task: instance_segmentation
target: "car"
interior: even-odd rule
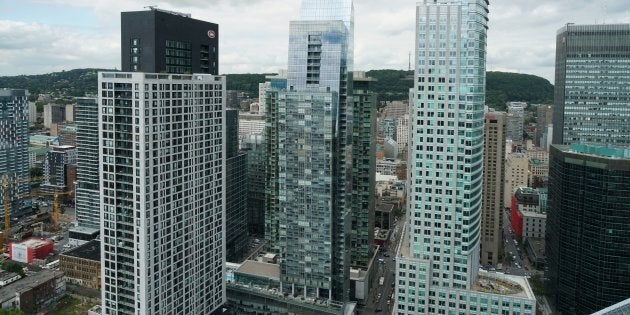
[[[383,256],[385,257],[389,257],[391,256],[387,253],[384,253]]]
[[[379,263],[384,264],[384,262],[385,262],[383,258],[379,258],[379,261],[378,259]]]

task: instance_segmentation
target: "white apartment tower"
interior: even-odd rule
[[[485,0],[423,0],[417,4],[415,84],[414,104],[410,104],[410,140],[408,168],[408,217],[403,238],[397,252],[395,314],[535,314],[535,297],[524,278],[505,276],[500,278],[479,269],[483,160],[486,42],[489,1]]]
[[[189,75],[107,72],[100,72],[99,77],[99,166],[101,173],[100,197],[102,294],[103,314],[210,314],[226,301],[224,284],[225,236],[225,158],[224,77],[204,74]]]

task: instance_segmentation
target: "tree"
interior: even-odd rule
[[[33,177],[39,177],[43,176],[43,171],[41,167],[34,167],[30,168],[30,176]]]
[[[18,264],[9,261],[5,261],[2,265],[1,268],[6,271],[16,273],[20,275],[21,277],[25,277],[25,274],[22,266]]]
[[[0,309],[0,315],[24,315],[24,314],[21,310],[15,309],[10,309],[8,310],[4,309]]]

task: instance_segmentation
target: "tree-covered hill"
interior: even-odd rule
[[[534,75],[502,72],[488,72],[486,85],[487,89],[486,94],[486,102],[489,106],[499,110],[505,110],[507,101],[523,101],[532,104],[553,104],[554,94],[554,86],[546,79]]]
[[[83,96],[87,94],[97,94],[97,73],[100,69],[76,69],[72,70],[41,75],[0,77],[0,88],[26,88],[34,95],[45,93],[51,93],[58,97],[67,96]],[[491,107],[501,110],[505,110],[505,103],[509,101],[524,101],[530,103],[552,103],[553,97],[553,85],[543,78],[532,75],[500,72],[487,72],[487,96],[486,103]],[[401,100],[407,100],[409,91],[413,84],[413,72],[401,70],[371,70],[365,74],[378,80],[373,85],[374,91],[378,93],[380,100],[386,101]],[[243,91],[253,98],[258,97],[258,84],[265,81],[266,74],[227,74],[227,89]]]

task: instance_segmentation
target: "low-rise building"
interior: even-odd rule
[[[89,288],[96,289],[100,289],[101,279],[100,241],[96,240],[93,240],[74,249],[66,252],[60,255],[60,270],[64,272],[67,280],[70,283]]]
[[[284,294],[280,284],[280,265],[257,261],[247,260],[233,270],[233,281],[226,283],[227,290],[228,306],[234,314],[309,314],[336,315],[353,314],[356,303],[347,303],[337,302],[322,298],[314,298],[301,294]]]
[[[66,287],[63,272],[50,270],[44,270],[14,282],[4,287],[0,288],[0,309],[17,309],[26,314],[36,314],[44,308],[50,307],[65,295]]]
[[[544,238],[546,227],[546,212],[543,210],[546,209],[546,190],[541,201],[541,195],[538,190],[527,187],[521,187],[516,190],[512,199],[510,215],[510,222],[515,235],[520,238]]]

